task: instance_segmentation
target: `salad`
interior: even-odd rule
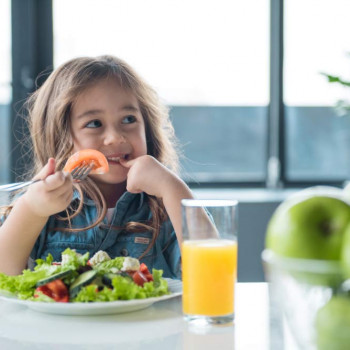
[[[45,260],[41,259],[36,260],[36,265],[33,271],[28,269],[24,270],[21,275],[11,276],[0,273],[0,294],[12,296],[25,300],[47,302],[106,302],[119,300],[142,299],[170,294],[167,282],[162,276],[163,271],[154,269],[151,274],[146,265],[137,259],[129,257],[118,257],[111,259],[105,251],[98,251],[90,260],[88,252],[83,255],[68,247],[62,254],[62,262],[54,262],[51,253]]]

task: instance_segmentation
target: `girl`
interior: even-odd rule
[[[161,105],[154,91],[124,62],[112,56],[103,56],[95,58],[76,58],[64,64],[51,74],[45,83],[28,100],[30,134],[33,145],[34,163],[33,174],[42,180],[30,186],[5,213],[0,231],[0,271],[9,274],[19,274],[33,260],[46,257],[50,252],[56,261],[60,261],[62,251],[69,247],[80,253],[90,252],[90,256],[100,250],[106,251],[112,258],[118,256],[130,256],[138,258],[150,268],[163,269],[165,277],[180,278],[181,208],[180,203],[182,198],[193,198],[189,188],[176,174],[178,159],[174,146],[174,133],[165,107]],[[78,184],[73,183],[70,174],[61,172],[70,154],[83,149],[95,149],[106,155],[110,168],[108,173],[101,175],[90,175],[88,179]]]

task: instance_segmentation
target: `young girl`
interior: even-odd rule
[[[69,247],[82,254],[89,250],[90,256],[100,250],[106,251],[112,258],[119,256],[129,256],[138,258],[150,268],[163,269],[165,277],[180,278],[181,209],[180,204],[182,198],[192,198],[189,188],[176,174],[178,159],[174,146],[174,133],[165,107],[161,105],[154,91],[124,62],[112,56],[104,56],[95,58],[76,58],[64,64],[51,74],[45,83],[28,99],[29,125],[33,148],[35,177],[43,180],[29,186],[7,211],[3,217],[0,229],[0,272],[13,275],[20,274],[30,261],[52,254],[55,261],[61,261],[61,252]],[[70,155],[81,149],[96,149],[106,156],[110,169],[108,173],[101,175],[92,175],[79,184],[73,183],[71,176],[61,171]]]

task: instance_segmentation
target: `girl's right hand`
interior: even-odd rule
[[[70,174],[64,173],[61,171],[55,172],[55,159],[50,158],[44,168],[33,178],[43,180],[29,186],[27,191],[22,198],[26,201],[27,205],[32,211],[36,215],[40,217],[49,217],[49,216],[60,212],[66,209],[70,203],[73,195],[73,191],[72,178]]]

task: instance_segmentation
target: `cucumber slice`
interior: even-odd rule
[[[70,297],[73,298],[78,294],[81,288],[89,284],[93,281],[97,274],[97,271],[93,270],[88,270],[90,271],[87,271],[78,276],[78,278],[74,281],[70,287],[69,291],[70,293]]]
[[[62,279],[69,276],[73,273],[73,270],[65,270],[67,271],[60,272],[48,277],[38,281],[36,284],[36,287],[38,287],[42,285],[44,285],[55,280],[59,279],[63,280]]]

